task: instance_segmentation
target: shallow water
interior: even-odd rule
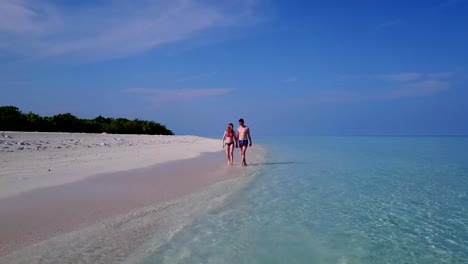
[[[0,201],[0,263],[18,264],[49,263],[136,263],[148,248],[156,248],[168,240],[186,225],[215,208],[223,205],[226,198],[249,183],[256,173],[256,168],[226,167],[224,153],[220,152],[205,154],[198,158],[161,164],[151,167],[100,175],[82,181],[54,187],[39,189]],[[263,155],[258,151],[250,157],[262,159]]]
[[[151,251],[140,263],[375,263],[468,263],[468,138],[418,137],[291,137],[282,139],[279,144],[269,138],[260,142],[269,150],[265,162],[250,165],[261,167],[260,172],[250,184],[230,197],[223,206],[212,211],[182,229],[163,245]]]

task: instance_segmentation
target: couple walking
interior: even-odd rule
[[[248,146],[252,147],[252,142],[249,128],[244,124],[244,120],[240,118],[239,122],[239,126],[237,129],[237,133],[234,131],[232,123],[229,123],[227,128],[224,133],[222,140],[223,148],[226,147],[226,153],[229,165],[233,165],[234,156],[233,158],[234,147],[238,148],[239,147],[241,151],[242,166],[247,166],[245,157],[247,148]]]

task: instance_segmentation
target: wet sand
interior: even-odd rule
[[[12,252],[50,238],[89,226],[114,216],[123,215],[136,209],[163,203],[195,192],[215,183],[239,176],[246,169],[237,166],[229,168],[225,163],[225,156],[222,151],[213,153],[206,153],[199,157],[191,159],[169,162],[142,169],[135,169],[122,172],[104,174],[76,182],[63,185],[33,190],[9,197],[0,200],[0,256],[4,256]]]

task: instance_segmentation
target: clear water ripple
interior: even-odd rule
[[[269,154],[261,172],[249,186],[229,199],[223,207],[211,212],[177,234],[173,239],[146,258],[142,263],[378,263],[468,263],[468,161],[468,138],[359,137],[292,137],[281,140],[281,145],[266,139],[263,144],[269,148]]]

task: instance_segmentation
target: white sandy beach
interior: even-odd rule
[[[224,199],[247,183],[251,177],[258,170],[258,166],[243,168],[238,165],[233,167],[226,165],[220,140],[191,136],[114,135],[106,134],[0,132],[0,237],[0,263],[55,263],[59,260],[65,260],[70,263],[111,263],[122,262],[128,258],[138,259],[148,247],[153,248],[170,238],[198,215],[207,213],[211,208],[222,205]],[[250,161],[260,165],[263,155],[262,148],[250,152]],[[239,165],[239,153],[236,149],[236,160]]]
[[[140,168],[171,161],[192,158],[204,152],[213,152],[222,150],[220,141],[193,136],[128,135],[69,133],[0,132],[0,199],[35,189],[60,185],[81,180],[99,174]]]

